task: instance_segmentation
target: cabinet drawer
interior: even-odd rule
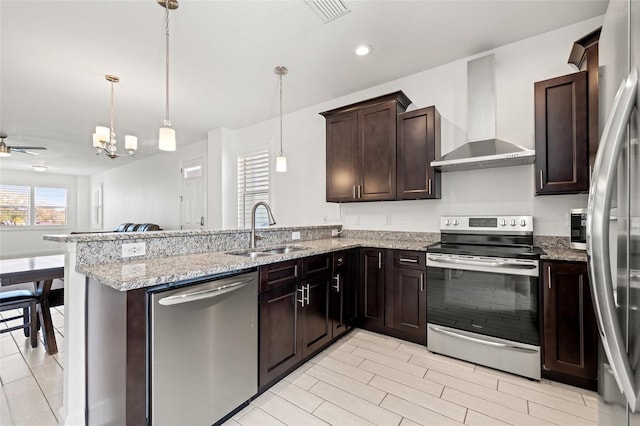
[[[302,259],[303,263],[303,278],[305,279],[331,273],[332,263],[332,253],[327,253],[329,254],[325,254],[304,258]]]
[[[281,262],[260,267],[260,291],[266,291],[286,285],[298,282],[302,277],[301,260],[292,260],[290,261]]]
[[[412,251],[394,250],[394,266],[404,268],[419,269],[424,270],[426,267],[426,253],[419,251]]]

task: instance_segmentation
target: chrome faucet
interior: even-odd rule
[[[250,249],[255,249],[256,247],[255,220],[256,212],[257,208],[261,205],[265,207],[267,211],[269,220],[269,225],[271,226],[277,224],[271,210],[270,206],[266,202],[260,201],[253,206],[251,216],[251,230]]]

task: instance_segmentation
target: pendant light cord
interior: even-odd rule
[[[166,85],[165,89],[166,95],[166,105],[165,122],[165,126],[172,126],[169,117],[169,0],[167,0],[165,4],[166,16],[166,61]]]
[[[283,150],[282,146],[283,138],[283,127],[282,120],[283,122],[282,115],[282,73],[281,71],[279,76],[280,80],[280,156],[283,156]]]

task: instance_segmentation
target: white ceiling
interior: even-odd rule
[[[207,131],[219,127],[240,128],[278,115],[278,77],[272,71],[277,64],[289,67],[289,74],[284,77],[284,113],[292,111],[589,18],[604,14],[608,0],[574,0],[364,1],[344,0],[352,12],[325,25],[303,1],[210,1],[180,0],[180,7],[170,13],[171,66],[170,117],[177,134],[178,146],[206,139]],[[116,118],[115,128],[120,146],[126,133],[139,136],[138,159],[157,154],[157,132],[164,119],[164,9],[154,0],[105,1],[101,0],[63,1],[0,0],[0,129],[8,134],[7,145],[43,145],[49,149],[36,156],[16,153],[0,162],[0,168],[30,170],[32,164],[43,162],[52,173],[91,174],[136,160],[132,158],[111,159],[95,155],[90,136],[96,125],[108,125],[110,87],[103,75],[114,74],[122,79],[115,89]],[[359,58],[352,52],[361,42],[374,46],[372,54]]]

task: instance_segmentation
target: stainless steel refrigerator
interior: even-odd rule
[[[600,425],[640,425],[640,278],[640,148],[639,144],[640,124],[638,73],[640,66],[640,0],[611,0],[605,18],[599,42],[600,68],[600,88],[601,136],[590,188],[587,218],[587,247],[590,283],[601,341],[599,352],[598,390],[599,396],[598,413]]]

